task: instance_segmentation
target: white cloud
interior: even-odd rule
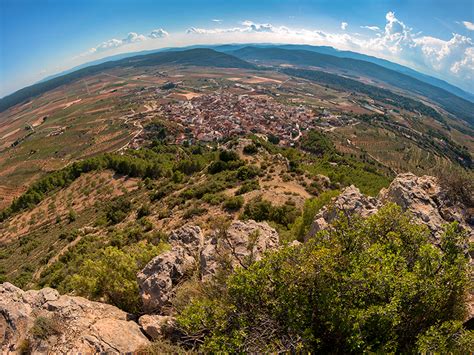
[[[269,23],[257,23],[247,20],[242,22],[240,27],[226,28],[189,28],[187,34],[207,35],[209,43],[241,42],[246,43],[252,42],[303,43],[318,45],[330,45],[340,49],[352,50],[380,57],[412,67],[423,72],[443,78],[471,91],[474,91],[474,46],[471,38],[457,34],[453,34],[451,39],[447,40],[422,35],[421,32],[415,32],[401,20],[397,18],[394,12],[390,11],[385,15],[386,23],[382,29],[377,26],[360,26],[376,33],[372,35],[362,35],[355,33],[333,33],[319,30],[297,29],[274,25]],[[348,24],[343,22],[340,29],[347,30]]]
[[[218,19],[212,19],[211,21],[213,22],[220,23],[224,20]]]
[[[380,28],[377,26],[360,26],[360,28],[367,29],[373,31],[380,31]]]
[[[169,33],[163,29],[161,28],[160,28],[152,31],[149,35],[150,38],[154,38],[154,39],[158,38],[162,38],[170,36],[169,35]]]
[[[474,31],[474,23],[467,21],[462,21],[462,23],[466,28],[467,29],[473,31]]]
[[[149,39],[154,39],[163,38],[169,36],[168,32],[161,28],[153,30],[148,36],[134,32],[130,32],[125,38],[121,39],[116,39],[114,38],[103,42],[83,53],[79,56],[81,57],[85,56],[99,52],[107,51],[112,49],[117,48],[130,44],[137,43],[145,41]]]

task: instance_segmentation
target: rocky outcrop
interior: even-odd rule
[[[131,320],[129,314],[113,306],[87,300],[81,297],[62,296],[55,290],[48,288],[37,291],[33,290],[24,291],[8,283],[0,284],[0,336],[2,352],[63,353],[94,353],[101,352],[122,353],[135,351],[149,344],[149,340],[143,335],[138,324]]]
[[[200,269],[203,279],[215,274],[219,267],[223,264],[235,268],[248,265],[261,259],[263,255],[266,251],[278,248],[279,244],[279,234],[265,222],[258,223],[252,220],[248,221],[236,221],[232,223],[228,229],[220,233],[216,233],[206,241],[200,255]]]
[[[266,223],[259,223],[251,221],[235,221],[224,231],[215,233],[205,241],[200,228],[196,226],[185,226],[172,232],[169,238],[171,250],[152,259],[138,275],[138,281],[145,312],[166,314],[171,301],[174,295],[175,288],[187,273],[193,270],[199,270],[202,278],[206,279],[215,273],[222,264],[235,268],[260,259],[267,250],[278,248],[279,244],[279,237],[277,232]]]
[[[359,189],[352,185],[343,190],[341,194],[332,201],[331,204],[321,210],[316,216],[312,224],[309,232],[306,238],[307,239],[313,236],[318,232],[327,228],[339,215],[341,213],[348,215],[359,215],[363,217],[366,217],[374,213],[378,210],[378,201],[374,198],[365,196],[360,193]]]
[[[144,315],[139,319],[139,323],[145,333],[153,340],[159,339],[160,337],[172,338],[175,331],[176,326],[176,322],[175,318],[170,316],[154,315]]]
[[[472,232],[472,228],[465,222],[462,211],[462,206],[452,204],[446,196],[438,182],[437,178],[430,176],[423,176],[419,177],[410,173],[398,175],[393,181],[387,189],[383,189],[378,196],[379,204],[382,205],[388,202],[394,202],[406,210],[410,211],[416,221],[425,225],[430,229],[434,236],[439,236],[443,231],[443,225],[449,222],[457,221],[467,230]]]
[[[200,228],[196,226],[185,226],[172,232],[169,237],[169,242],[171,246],[171,250],[161,254],[151,260],[137,276],[141,296],[145,312],[150,313],[161,311],[163,307],[168,306],[175,286],[188,270],[192,269],[198,261],[200,251],[203,241],[203,236]]]
[[[449,222],[456,221],[473,237],[473,230],[464,219],[462,206],[452,204],[443,192],[436,178],[431,176],[419,176],[409,173],[398,175],[386,189],[382,189],[377,198],[365,197],[354,185],[344,189],[342,193],[316,215],[307,238],[314,236],[317,232],[328,227],[340,212],[350,215],[356,214],[366,217],[377,212],[380,207],[389,202],[395,203],[413,215],[414,221],[426,225],[436,239],[443,231],[443,225]]]

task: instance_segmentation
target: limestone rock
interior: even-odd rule
[[[322,209],[316,216],[306,238],[307,239],[313,236],[318,232],[325,229],[338,217],[341,212],[347,215],[351,215],[355,214],[366,217],[376,212],[378,208],[378,201],[374,198],[363,195],[355,186],[352,185],[347,188],[327,206]]]
[[[151,260],[137,276],[141,296],[145,312],[150,313],[161,311],[163,307],[167,306],[173,294],[173,290],[177,283],[196,262],[199,255],[199,251],[203,240],[201,229],[196,226],[184,226],[170,234],[169,241],[171,245],[171,250],[161,254]]]
[[[221,262],[228,262],[233,269],[260,260],[265,252],[279,247],[279,237],[277,232],[265,222],[258,223],[252,220],[247,221],[234,221],[224,233],[215,233],[211,238],[206,241],[202,250],[200,260],[201,274],[203,278],[215,274]]]
[[[130,316],[126,313],[113,306],[96,302],[89,301],[81,297],[61,296],[55,290],[48,288],[37,291],[33,290],[24,291],[8,283],[2,283],[0,287],[0,336],[2,352],[16,352],[21,349],[30,351],[34,353],[77,353],[110,352],[117,353],[132,352],[149,344],[149,340],[143,335],[138,324],[130,320]],[[38,331],[37,321],[43,319],[46,325]]]
[[[429,176],[419,176],[409,173],[398,175],[386,189],[382,189],[377,198],[365,197],[356,187],[351,186],[343,190],[342,193],[316,215],[307,237],[312,237],[319,231],[327,228],[341,212],[350,215],[356,214],[366,217],[377,212],[380,207],[389,202],[395,203],[412,214],[415,222],[426,225],[436,239],[443,231],[443,225],[456,220],[470,235],[471,241],[474,237],[473,228],[468,224],[468,219],[465,215],[463,206],[454,205],[447,199],[435,177]]]
[[[431,231],[434,236],[439,236],[443,231],[443,224],[454,221],[458,221],[465,229],[472,232],[472,228],[470,228],[464,220],[460,206],[452,205],[445,196],[438,182],[437,178],[430,176],[423,176],[419,177],[410,173],[400,174],[395,178],[387,189],[383,189],[378,196],[379,204],[382,205],[388,202],[393,202],[401,206],[404,210],[408,210],[413,215],[416,222],[426,225]]]
[[[155,340],[163,336],[170,337],[174,329],[176,321],[174,317],[169,316],[155,315],[144,315],[139,319],[139,323],[145,333],[153,340]]]

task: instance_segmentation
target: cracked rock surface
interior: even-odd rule
[[[2,353],[27,351],[31,353],[92,353],[103,352],[118,353],[133,352],[149,344],[149,340],[143,335],[138,324],[130,319],[130,315],[113,306],[97,302],[90,301],[85,298],[61,295],[55,290],[47,288],[38,291],[34,290],[24,291],[9,283],[2,283],[0,287],[0,337]]]

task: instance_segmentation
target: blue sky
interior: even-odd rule
[[[0,0],[0,97],[5,95],[50,75],[93,60],[124,52],[194,44],[275,42],[280,43],[305,43],[319,45],[329,45],[342,49],[348,49],[388,59],[444,79],[474,93],[474,5],[472,0],[392,0],[330,0],[289,0],[285,1],[253,0],[226,1],[76,0]]]

